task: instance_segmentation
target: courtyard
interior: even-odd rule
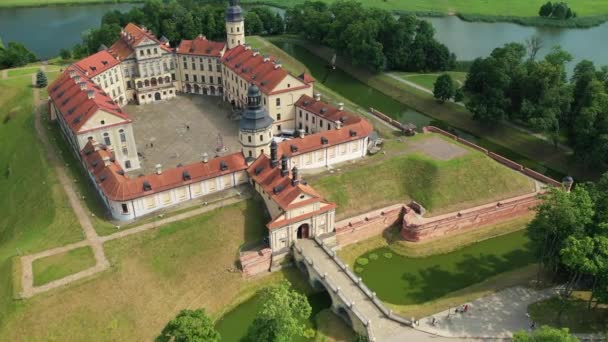
[[[240,151],[240,145],[238,141],[238,120],[231,120],[232,111],[229,105],[219,97],[188,95],[182,95],[173,99],[142,105],[129,105],[123,109],[132,117],[134,134],[142,168],[134,171],[131,175],[147,174],[154,172],[156,164],[161,164],[165,168],[175,167],[179,164],[189,164],[202,160],[203,153],[207,153],[210,158]]]

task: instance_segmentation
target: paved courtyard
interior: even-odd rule
[[[416,140],[410,140],[407,147],[408,151],[422,153],[434,159],[445,161],[460,157],[467,154],[468,150],[454,143],[448,141],[438,136],[433,136],[429,138]]]
[[[206,152],[211,158],[240,151],[240,145],[238,141],[238,121],[229,119],[232,113],[230,106],[218,97],[186,95],[182,95],[170,100],[161,101],[144,105],[129,105],[123,109],[133,118],[133,128],[142,168],[133,172],[134,175],[153,173],[156,164],[162,164],[165,169],[177,166],[179,164],[187,164],[200,161],[202,154]],[[218,152],[218,147],[223,144],[225,149]]]

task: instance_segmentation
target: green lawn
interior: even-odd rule
[[[477,14],[493,16],[512,16],[533,17],[538,16],[538,11],[541,5],[545,3],[545,0],[512,0],[508,1],[496,0],[488,0],[484,1],[476,0],[435,0],[431,1],[425,0],[359,0],[367,6],[380,8],[395,11],[436,12],[447,14],[457,13],[470,14]],[[597,15],[608,14],[608,2],[604,1],[571,0],[567,2],[573,10],[580,16],[593,16]],[[275,5],[283,7],[287,7],[303,3],[305,0],[243,0],[243,3],[257,3],[261,2]],[[335,2],[337,0],[321,0],[327,3]]]
[[[16,69],[10,70],[6,73],[9,74],[6,76],[11,77],[18,76],[36,73],[39,69],[40,68],[24,68],[22,69]]]
[[[344,218],[396,203],[405,203],[413,199],[421,204],[432,214],[440,214],[519,195],[533,191],[533,184],[530,179],[500,164],[478,152],[469,150],[467,154],[447,161],[437,160],[419,153],[409,153],[393,157],[388,157],[378,162],[345,170],[340,173],[321,178],[311,177],[310,184],[327,199],[337,204],[337,218]],[[416,141],[438,137],[434,134],[416,137]],[[411,144],[406,141],[402,149],[407,149]]]
[[[3,7],[9,8],[14,7],[37,7],[59,5],[88,4],[103,3],[116,3],[139,2],[143,2],[143,0],[0,0],[0,8]]]
[[[239,272],[232,271],[236,266],[239,246],[248,241],[256,241],[266,234],[264,209],[262,201],[248,200],[153,230],[106,243],[105,248],[112,267],[92,279],[86,279],[69,286],[36,296],[19,304],[19,309],[9,315],[0,329],[0,336],[7,340],[20,340],[24,335],[30,340],[92,340],[150,341],[161,331],[162,327],[182,309],[204,307],[215,319],[234,305],[249,298],[261,287],[286,278],[297,288],[305,291],[308,287],[297,269],[274,273],[261,279],[245,280]]]
[[[69,251],[65,253],[55,255],[36,260],[33,262],[34,286],[39,286],[89,268],[95,265],[95,260],[92,249],[88,246]]]
[[[589,311],[586,304],[590,294],[589,292],[577,292],[575,291],[570,299],[565,300],[555,297],[531,304],[528,308],[528,311],[533,320],[539,325],[546,325],[569,328],[571,332],[580,333],[598,333],[602,334],[606,332],[608,328],[608,306],[602,305]],[[558,320],[558,313],[563,307],[563,313]]]
[[[22,254],[29,254],[84,239],[81,230],[53,170],[49,165],[44,155],[43,149],[37,139],[34,124],[31,81],[30,77],[19,77],[14,79],[0,80],[0,187],[2,195],[0,199],[0,330],[6,322],[6,318],[14,312],[18,306],[12,299],[13,295],[19,289],[13,289],[12,277],[11,257]]]
[[[529,249],[529,241],[524,230],[512,233],[480,242],[449,253],[420,258],[410,258],[402,256],[389,247],[380,248],[361,255],[354,268],[371,290],[376,292],[382,300],[392,304],[402,305],[417,304],[437,299],[453,292],[483,281],[498,274],[527,266],[533,263],[535,259],[533,254]]]
[[[414,83],[427,89],[432,91],[434,88],[434,84],[436,80],[441,74],[437,73],[431,74],[417,74],[409,73],[395,72],[394,74],[403,79]],[[466,72],[447,72],[452,78],[455,83],[455,87],[459,87],[463,85],[466,79]]]

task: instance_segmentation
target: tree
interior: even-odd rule
[[[0,36],[0,50],[4,50],[4,48],[5,48],[2,40]]]
[[[296,337],[303,336],[306,329],[304,322],[311,316],[311,308],[305,296],[291,289],[288,283],[284,282],[262,290],[261,298],[261,307],[248,333],[248,341],[262,341],[285,342],[291,341]]]
[[[206,314],[204,309],[198,309],[196,310],[183,310],[172,320],[168,323],[156,339],[157,342],[167,342],[171,341],[180,342],[220,342],[220,335],[215,329],[212,321]]]
[[[36,86],[39,88],[43,88],[47,86],[48,84],[47,76],[46,75],[42,70],[38,70],[37,74],[36,75]]]
[[[34,53],[27,49],[23,44],[15,42],[9,42],[7,47],[0,49],[0,68],[6,68],[22,66],[32,62],[35,62],[37,59]]]
[[[594,215],[594,203],[588,191],[583,186],[576,187],[569,193],[557,188],[553,188],[543,197],[544,201],[536,208],[537,213],[535,217],[528,225],[527,230],[534,250],[542,265],[551,272],[556,272],[563,267],[560,256],[560,252],[565,246],[567,238],[571,236],[583,236],[586,227],[592,223]]]
[[[245,17],[245,21],[247,24],[245,27],[246,34],[249,35],[257,35],[261,34],[264,29],[264,25],[262,21],[258,15],[255,12],[251,11],[247,13]]]
[[[549,1],[540,7],[539,14],[542,17],[550,17],[553,11],[553,4]]]
[[[72,52],[68,49],[62,48],[59,52],[60,57],[64,60],[69,60],[72,56]]]
[[[443,103],[451,98],[455,95],[455,89],[453,80],[449,74],[441,74],[436,80],[434,84],[434,97],[439,100]]]
[[[520,331],[515,333],[513,337],[513,342],[577,342],[580,340],[575,336],[570,334],[568,329],[566,328],[559,329],[546,326],[543,326],[530,333],[525,331]]]
[[[551,15],[553,18],[560,19],[566,19],[568,11],[569,8],[567,4],[563,2],[561,2],[554,5],[553,11]]]
[[[464,92],[462,87],[458,87],[460,88],[457,88],[454,94],[454,101],[457,102],[462,102],[464,99]]]
[[[542,49],[543,45],[543,39],[538,35],[534,35],[526,39],[526,45],[528,53],[529,58],[530,60],[534,60],[539,51]]]

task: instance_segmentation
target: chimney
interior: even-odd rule
[[[343,111],[344,109],[344,103],[338,103],[338,107],[339,111]]]
[[[87,90],[87,95],[88,99],[93,99],[95,96],[94,91],[92,90]]]
[[[299,172],[296,166],[295,165],[292,169],[292,181],[291,181],[293,186],[297,186],[299,183]]]
[[[271,168],[275,168],[278,164],[278,159],[277,152],[278,146],[275,140],[274,139],[271,143],[270,147],[271,155],[270,166]]]
[[[285,177],[289,172],[288,167],[288,159],[286,155],[283,155],[281,159],[281,177]]]
[[[162,165],[160,164],[156,164],[155,167],[156,173],[157,175],[161,175],[162,173]]]
[[[70,78],[74,78],[76,75],[76,74],[75,70],[71,69],[70,68],[69,73]]]
[[[81,91],[83,91],[87,89],[87,83],[85,82],[80,82],[79,84]]]
[[[104,156],[102,159],[104,163],[104,166],[110,166],[111,162],[111,158],[108,156]]]
[[[315,93],[314,96],[315,101],[321,101],[321,94],[319,93]]]
[[[208,155],[206,152],[202,154],[202,162],[204,163],[208,163]]]
[[[338,130],[342,128],[342,122],[340,120],[337,120],[336,122],[335,120],[336,130]]]

